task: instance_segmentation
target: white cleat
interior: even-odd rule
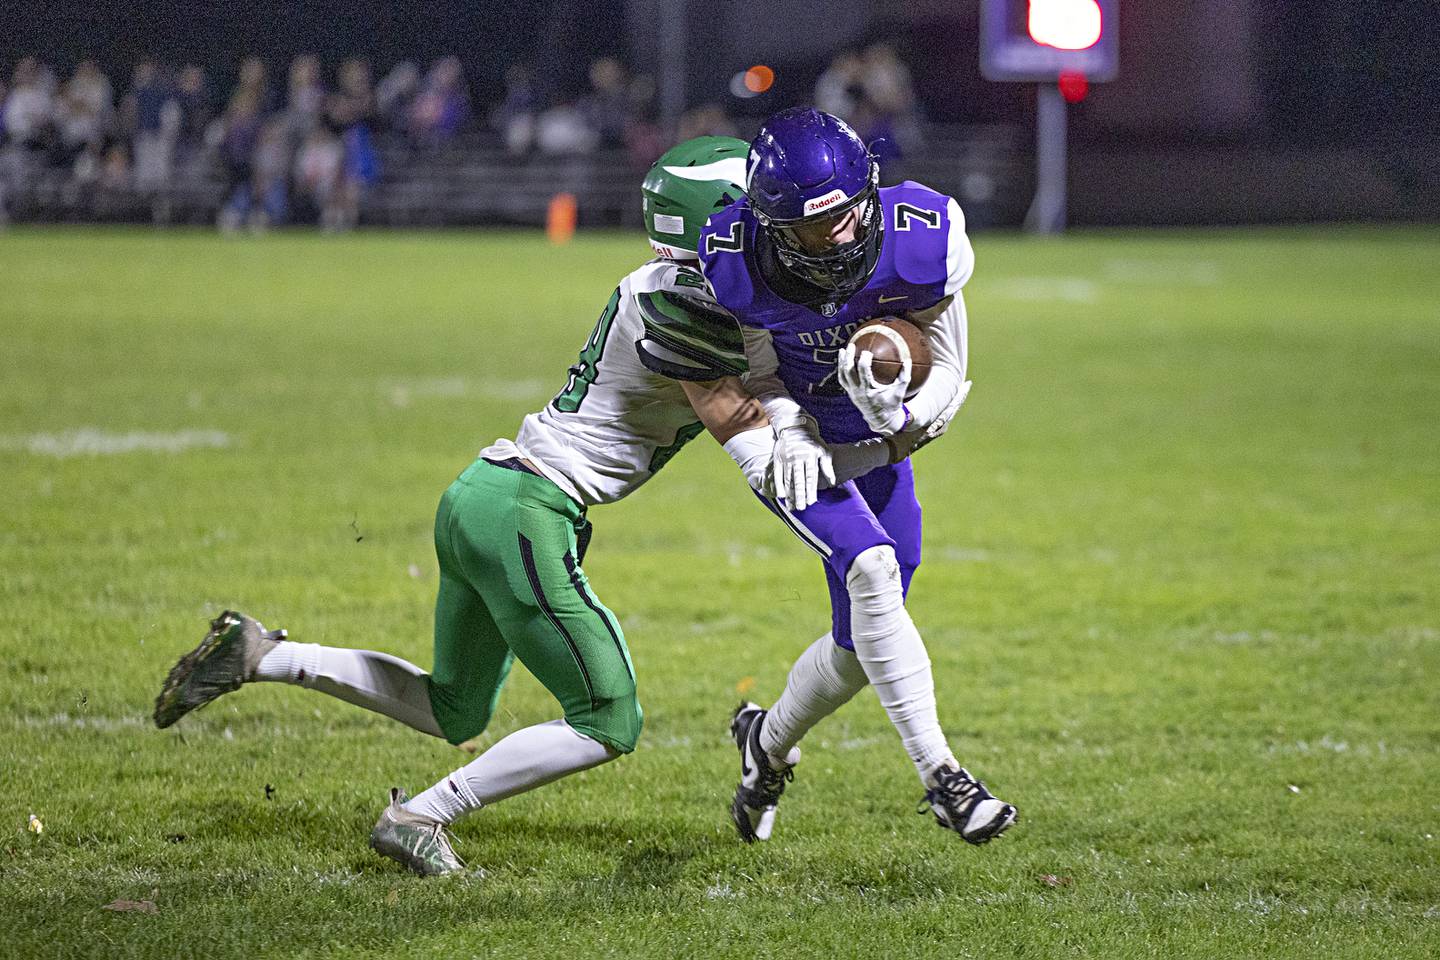
[[[370,846],[380,854],[394,860],[421,876],[436,876],[456,873],[464,870],[464,864],[455,853],[443,823],[409,812],[403,805],[409,798],[396,787],[390,790],[390,801],[371,832]]]

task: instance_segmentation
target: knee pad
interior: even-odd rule
[[[864,550],[852,562],[846,578],[846,586],[853,603],[870,604],[898,601],[903,606],[903,590],[900,567],[893,548],[887,544]]]

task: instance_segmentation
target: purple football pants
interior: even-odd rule
[[[884,545],[893,547],[901,570],[902,588],[907,592],[914,570],[918,567],[921,554],[922,512],[915,495],[913,471],[909,460],[878,468],[859,478],[836,487],[819,491],[817,502],[801,511],[790,512],[781,501],[760,498],[801,540],[822,556],[832,605],[832,629],[835,642],[846,649],[854,650],[850,632],[850,598],[845,584],[849,568],[858,555],[871,548]]]

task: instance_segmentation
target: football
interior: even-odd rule
[[[933,360],[933,356],[923,331],[910,321],[897,317],[884,317],[868,321],[852,335],[848,343],[856,347],[856,357],[866,350],[872,354],[872,371],[877,381],[887,384],[892,382],[899,376],[904,358],[908,356],[911,362],[911,380],[907,396],[913,396],[927,380]]]

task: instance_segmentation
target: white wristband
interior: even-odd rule
[[[767,490],[774,447],[774,434],[768,425],[764,427],[744,431],[732,437],[723,444],[723,448],[739,466],[747,481],[754,489],[763,493]]]

